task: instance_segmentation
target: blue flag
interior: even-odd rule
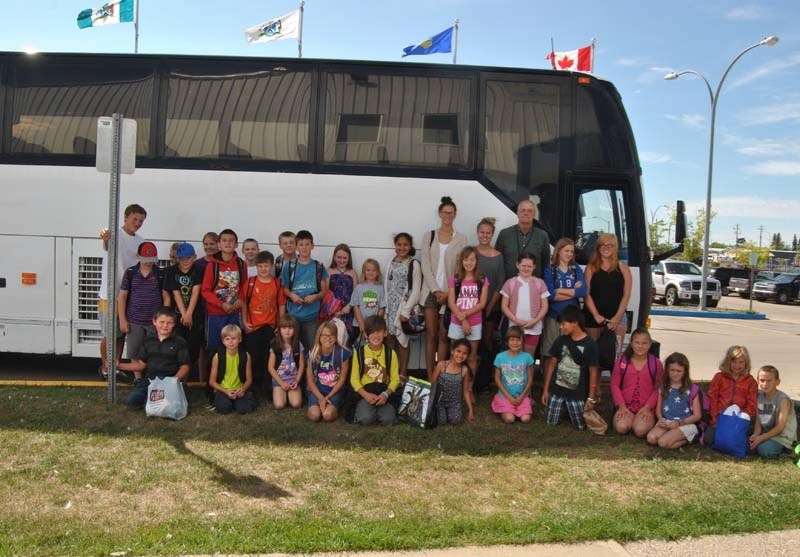
[[[403,49],[403,57],[410,55],[424,55],[436,53],[448,53],[452,52],[452,39],[454,27],[451,26],[445,30],[418,44],[409,46]]]

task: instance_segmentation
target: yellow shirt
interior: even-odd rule
[[[360,369],[359,360],[356,354],[352,359],[352,369],[350,377],[351,385],[356,392],[367,384],[374,383],[388,383],[388,388],[394,393],[399,386],[399,370],[397,354],[392,350],[390,369],[387,378],[385,352],[390,348],[383,346],[377,350],[373,350],[368,344],[364,348],[364,362],[365,370],[363,376]]]
[[[239,376],[239,354],[238,351],[236,353],[232,354],[226,352],[225,374],[223,380],[219,383],[222,388],[229,391],[234,391],[240,389],[243,385],[243,384]]]

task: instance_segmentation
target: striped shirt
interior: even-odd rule
[[[163,271],[155,265],[146,277],[141,275],[139,263],[125,271],[121,285],[121,290],[128,292],[126,315],[127,320],[131,323],[145,326],[152,324],[154,314],[163,304],[162,292],[163,280]]]

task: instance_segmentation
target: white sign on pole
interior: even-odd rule
[[[758,252],[750,252],[749,255],[749,264],[751,267],[755,267],[757,265],[758,261]]]
[[[113,117],[100,117],[98,120],[97,135],[96,168],[99,172],[110,173],[112,169],[113,147]],[[123,119],[121,138],[120,169],[121,174],[133,174],[135,169],[137,122],[133,119]]]

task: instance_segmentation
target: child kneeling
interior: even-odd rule
[[[385,319],[377,314],[366,318],[364,325],[368,344],[357,349],[352,368],[351,379],[351,387],[361,398],[356,406],[354,423],[366,425],[378,422],[382,425],[393,425],[396,421],[396,412],[394,407],[388,403],[389,398],[399,385],[399,376],[397,356],[384,340],[387,334]]]
[[[495,356],[494,365],[495,370],[494,374],[498,392],[493,399],[491,407],[493,412],[499,415],[504,423],[513,424],[518,417],[522,423],[530,422],[532,415],[532,404],[528,395],[532,387],[534,360],[528,352],[523,351],[524,335],[523,329],[518,326],[510,326],[507,331],[505,337],[509,349]]]
[[[756,451],[761,458],[775,458],[790,450],[797,439],[797,420],[794,405],[789,397],[777,388],[780,383],[779,370],[773,366],[767,365],[760,368],[757,375],[759,389],[758,394],[758,418],[755,422],[754,434],[749,438],[749,448]]]
[[[228,324],[223,327],[220,334],[223,345],[218,348],[212,360],[209,385],[215,391],[214,404],[216,411],[221,414],[227,414],[234,411],[239,414],[251,413],[255,408],[255,401],[250,390],[252,383],[252,366],[250,357],[242,343],[242,330],[236,324]]]
[[[341,346],[338,342],[338,328],[333,322],[329,321],[322,324],[317,331],[315,343],[309,354],[308,361],[307,389],[308,403],[307,415],[310,420],[330,422],[335,421],[344,400],[347,377],[350,364],[351,352]]]
[[[542,400],[546,408],[546,420],[549,426],[560,424],[563,406],[566,405],[572,425],[583,431],[586,427],[583,415],[584,410],[593,409],[597,398],[599,378],[598,349],[597,344],[586,334],[584,316],[577,306],[567,306],[558,318],[562,335],[555,340],[550,349],[551,358],[547,360]]]

